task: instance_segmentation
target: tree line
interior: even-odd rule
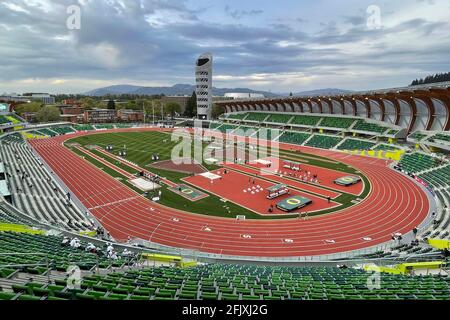
[[[411,86],[426,84],[435,83],[441,82],[450,81],[450,72],[446,72],[448,73],[439,73],[432,75],[430,75],[424,78],[416,79],[412,81]]]

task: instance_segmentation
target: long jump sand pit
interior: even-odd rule
[[[184,173],[191,173],[198,174],[206,172],[207,170],[202,166],[193,162],[193,161],[189,159],[180,164],[176,164],[171,160],[166,160],[157,162],[147,165],[149,167],[153,167],[153,168],[166,170],[179,172]]]

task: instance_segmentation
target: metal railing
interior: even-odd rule
[[[7,265],[0,264],[1,269],[2,268],[9,268],[18,269],[30,267],[45,267],[47,276],[48,284],[51,281],[50,276],[51,262],[49,258],[49,255],[45,253],[0,253],[0,256],[40,256],[45,258],[43,259],[45,259],[43,263],[35,263],[13,264],[5,264]]]

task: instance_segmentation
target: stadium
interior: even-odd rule
[[[190,128],[181,123],[173,128],[163,128],[155,126],[110,124],[45,126],[31,130],[12,131],[2,136],[2,175],[11,188],[10,200],[2,200],[2,276],[3,298],[32,299],[76,298],[81,299],[283,299],[296,298],[317,299],[358,298],[362,299],[425,298],[437,299],[447,297],[445,277],[409,277],[414,270],[444,269],[448,261],[442,259],[441,250],[448,246],[450,189],[448,185],[450,165],[447,160],[450,86],[427,87],[416,92],[387,93],[389,101],[368,92],[356,96],[301,99],[218,102],[227,111],[216,121],[210,121],[208,129]],[[326,278],[341,274],[349,285],[376,269],[397,285],[385,290],[342,290],[335,284],[328,288],[324,283],[305,284],[309,289],[299,293],[298,287],[292,286],[299,272]],[[200,140],[200,145],[213,146],[213,151],[233,150],[232,161],[175,163],[170,158],[170,151],[186,136]],[[269,156],[249,161],[253,144],[277,142],[278,158]],[[79,290],[64,288],[67,267],[74,263],[80,266],[83,276]],[[118,253],[114,260],[106,255],[96,261],[97,255],[84,251],[88,243],[98,248],[105,246],[108,240]],[[162,267],[141,271],[113,271],[104,275],[98,269],[121,270],[126,265],[147,265],[160,262]],[[148,286],[138,285],[138,279],[160,274],[159,285]],[[255,272],[273,275],[266,278],[267,290],[248,275]],[[423,281],[434,283],[443,291],[426,289],[423,293],[413,286]],[[61,246],[64,237],[79,238],[81,249]],[[209,280],[188,280],[193,273],[210,274]],[[364,266],[357,269],[338,269],[343,264]],[[106,231],[105,240],[98,236],[99,227]],[[403,282],[411,288],[408,293],[399,287]],[[404,112],[395,113],[394,104],[399,104]],[[175,273],[179,282],[169,283]],[[30,273],[37,279],[27,283]],[[414,118],[407,110],[416,110]],[[244,158],[237,158],[239,148]],[[161,201],[152,201],[159,194]],[[432,111],[442,113],[436,118]],[[379,115],[383,120],[370,119]],[[422,101],[432,101],[432,107]],[[223,283],[211,284],[222,279]]]
[[[304,96],[289,95],[267,98],[242,94],[212,98],[213,54],[196,55],[195,70],[197,111],[195,117],[175,115],[155,121],[147,121],[145,110],[143,121],[123,121],[115,114],[109,122],[111,109],[87,109],[74,121],[65,121],[73,116],[62,111],[58,121],[31,121],[19,107],[31,103],[8,96],[0,98],[0,300],[78,301],[141,300],[201,300],[448,300],[450,296],[450,208],[450,83],[445,81],[393,88]],[[107,115],[101,121],[89,120],[93,110]]]

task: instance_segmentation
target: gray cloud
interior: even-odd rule
[[[246,16],[253,16],[258,15],[263,13],[263,10],[259,10],[255,9],[246,11],[247,10],[244,10],[232,9],[230,6],[226,5],[224,10],[226,15],[227,15],[237,20],[241,19]]]
[[[199,53],[210,50],[215,56],[215,74],[231,76],[226,86],[254,86],[268,89],[288,91],[307,77],[318,79],[317,86],[324,86],[334,78],[338,87],[344,77],[350,87],[358,89],[362,82],[354,72],[376,73],[375,78],[383,74],[399,81],[407,77],[416,78],[418,72],[448,71],[449,36],[442,32],[450,27],[448,21],[432,21],[422,17],[403,20],[377,30],[368,30],[364,22],[365,14],[335,17],[315,32],[300,31],[298,21],[274,17],[271,23],[256,26],[234,21],[243,17],[242,10],[235,18],[218,21],[209,21],[199,18],[199,12],[187,6],[184,0],[99,0],[83,1],[81,30],[69,30],[65,27],[67,6],[73,4],[73,0],[47,0],[51,5],[48,13],[45,6],[29,6],[27,0],[7,0],[26,11],[12,10],[0,2],[0,93],[3,87],[9,88],[9,84],[29,79],[77,79],[75,84],[60,87],[67,90],[92,89],[91,81],[151,83],[172,84],[179,82],[193,82],[193,62]],[[270,75],[263,84],[245,80],[247,76],[260,73]],[[292,81],[280,85],[279,74],[286,74],[287,82],[291,76]],[[408,70],[408,75],[394,76],[396,69]],[[27,83],[18,85],[18,89],[27,87]],[[380,85],[385,85],[386,81],[380,81]],[[48,91],[57,90],[49,86]],[[409,38],[403,41],[405,34]],[[278,79],[271,82],[271,77]]]

